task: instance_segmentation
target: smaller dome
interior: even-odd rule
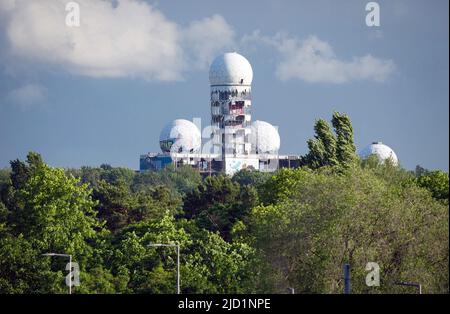
[[[381,142],[373,142],[373,143],[369,145],[365,148],[361,150],[359,154],[362,159],[366,159],[370,156],[373,155],[377,156],[377,157],[380,162],[384,162],[385,160],[390,159],[394,165],[398,165],[398,160],[397,156],[393,150],[388,146],[384,144]]]
[[[251,131],[249,138],[251,145],[256,148],[257,153],[262,154],[271,154],[277,153],[280,147],[280,137],[278,131],[274,126],[269,123],[262,121],[257,120],[252,123],[250,127]]]
[[[251,66],[248,60],[244,57],[236,52],[226,53],[222,55],[217,57],[212,63],[210,67],[209,75],[210,85],[251,85],[253,77],[253,71]]]
[[[172,152],[177,153],[190,153],[197,152],[201,150],[201,134],[199,130],[195,124],[190,121],[183,119],[176,119],[165,126],[161,131],[159,140],[162,151],[166,153]]]

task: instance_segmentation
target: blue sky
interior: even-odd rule
[[[22,158],[31,150],[41,153],[52,166],[73,167],[106,163],[138,169],[140,153],[159,152],[158,136],[163,126],[172,119],[201,117],[205,127],[209,120],[209,97],[208,66],[214,57],[226,51],[236,51],[244,55],[253,66],[253,119],[264,120],[278,126],[281,138],[281,153],[303,154],[307,152],[306,140],[313,136],[313,124],[318,117],[330,120],[334,110],[348,113],[353,122],[356,146],[360,149],[374,141],[381,141],[393,148],[405,168],[412,169],[418,164],[430,169],[448,169],[449,157],[449,85],[448,0],[421,1],[403,0],[377,1],[380,6],[380,27],[368,27],[365,23],[367,1],[269,1],[263,0],[231,1],[121,1],[79,0],[81,27],[65,26],[65,0],[0,0],[0,167],[6,167],[11,159]]]

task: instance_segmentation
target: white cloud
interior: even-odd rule
[[[215,15],[200,21],[193,21],[186,30],[179,25],[165,17],[161,12],[144,1],[134,0],[79,0],[81,23],[80,27],[69,27],[65,25],[65,5],[69,0],[41,0],[37,1],[21,0],[0,0],[0,10],[6,18],[6,28],[10,58],[28,61],[32,64],[45,64],[60,67],[74,74],[85,75],[93,77],[141,77],[146,79],[167,81],[180,79],[185,70],[202,67],[203,58],[210,58],[232,40],[233,32],[222,16]],[[216,40],[212,43],[204,44],[211,38],[225,38],[222,42]]]
[[[178,44],[177,26],[165,18],[160,12],[143,2],[135,1],[119,1],[115,8],[110,1],[77,0],[80,5],[81,27],[69,27],[65,25],[65,4],[69,1],[59,0],[22,1],[16,0],[14,9],[9,11],[9,22],[7,28],[7,33],[12,54],[29,60],[59,65],[72,73],[98,77],[143,76],[150,79],[169,80],[179,78],[182,62],[181,50]]]
[[[9,11],[13,9],[15,5],[15,1],[17,0],[0,0],[0,12],[4,12]]]
[[[245,45],[259,43],[271,46],[279,52],[281,59],[277,66],[276,74],[280,80],[299,79],[313,83],[318,82],[339,83],[343,83],[356,80],[371,80],[379,82],[385,81],[395,70],[395,63],[391,60],[380,59],[368,54],[361,57],[355,57],[351,60],[347,61],[338,58],[329,43],[321,40],[315,36],[310,36],[304,40],[302,40],[279,33],[272,37],[263,36],[258,32],[254,32],[252,35],[244,36],[241,42]]]
[[[230,25],[225,20],[221,15],[214,15],[199,21],[195,21],[191,22],[187,29],[182,33],[182,37],[189,51],[192,65],[197,68],[203,69],[209,66],[214,57],[221,51],[232,46],[234,42],[234,32]]]
[[[46,95],[47,91],[45,87],[35,84],[27,84],[11,91],[8,93],[7,98],[8,100],[25,108],[35,104],[42,103],[46,99]]]
[[[168,81],[181,79],[186,71],[206,68],[216,55],[235,46],[233,29],[222,16],[216,15],[191,22],[185,27],[170,20],[161,12],[146,2],[139,0],[76,0],[80,5],[81,27],[69,27],[65,25],[65,5],[70,0],[0,0],[0,12],[1,30],[4,30],[7,42],[0,54],[9,68],[13,65],[20,69],[27,66],[61,68],[73,74],[95,77],[138,77],[150,80]],[[355,80],[385,81],[395,69],[394,61],[376,58],[370,54],[348,60],[339,59],[330,44],[314,36],[309,37],[303,40],[283,34],[272,36],[264,36],[256,32],[242,38],[241,44],[263,44],[277,50],[279,58],[276,74],[280,80],[299,79],[309,82],[320,82],[343,83]]]

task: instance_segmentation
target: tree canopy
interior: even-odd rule
[[[348,168],[357,160],[356,149],[353,137],[353,128],[350,119],[346,114],[342,114],[334,111],[332,119],[332,125],[334,129],[334,134],[329,125],[325,120],[321,119],[317,120],[314,127],[315,135],[313,139],[308,140],[307,145],[308,143],[309,152],[303,157],[302,164],[313,169],[317,169],[326,166],[335,166],[339,165],[343,168]]]
[[[67,258],[42,256],[47,253],[71,254],[80,269],[80,285],[72,288],[73,293],[176,293],[177,251],[173,245],[180,245],[181,293],[288,293],[291,287],[298,293],[341,293],[343,289],[342,267],[345,262],[351,265],[352,289],[353,293],[411,293],[409,289],[395,284],[400,281],[420,282],[425,293],[448,293],[449,236],[449,174],[439,170],[431,171],[418,167],[414,173],[390,162],[380,163],[377,158],[359,159],[356,154],[351,123],[347,115],[334,112],[331,126],[324,120],[316,120],[314,138],[308,141],[309,152],[302,158],[302,166],[297,169],[280,169],[271,173],[243,170],[231,177],[223,175],[204,177],[193,167],[168,167],[161,171],[139,173],[127,168],[107,166],[61,169],[48,166],[39,154],[30,151],[25,161],[12,160],[9,168],[0,169],[0,293],[66,293]],[[380,286],[369,287],[365,284],[366,266],[370,261],[380,265]],[[171,244],[162,247],[154,244]]]

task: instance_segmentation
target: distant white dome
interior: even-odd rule
[[[251,132],[249,136],[249,140],[253,147],[256,147],[257,152],[261,154],[270,153],[275,153],[279,150],[280,146],[280,137],[277,129],[272,125],[266,122],[256,120],[251,125]]]
[[[385,160],[390,159],[394,165],[398,165],[398,160],[397,156],[393,150],[388,146],[380,142],[374,142],[368,146],[362,150],[361,150],[359,155],[363,159],[365,159],[372,155],[376,155],[380,162],[384,162]]]
[[[210,67],[209,75],[210,85],[251,85],[253,77],[253,73],[252,68],[248,60],[244,57],[236,52],[226,53],[216,58],[212,63]]]
[[[160,146],[163,152],[181,152],[185,153],[192,152],[196,152],[200,151],[201,147],[201,134],[199,130],[195,124],[187,120],[183,119],[176,119],[165,126],[162,130],[160,134]]]

